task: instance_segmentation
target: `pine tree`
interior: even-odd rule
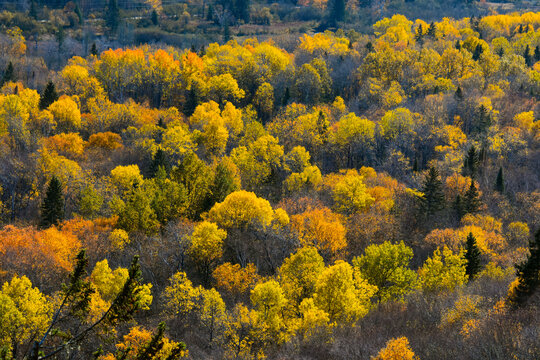
[[[170,165],[165,153],[162,149],[158,149],[155,154],[151,165],[151,173],[152,177],[155,177],[160,167],[167,173],[170,171]]]
[[[434,39],[436,36],[436,25],[432,21],[430,25],[428,28],[427,35],[428,36]]]
[[[458,194],[453,204],[453,208],[459,220],[465,215],[464,206],[464,202],[462,196]]]
[[[371,41],[368,41],[365,46],[368,52],[370,52],[374,51],[374,47]]]
[[[417,173],[419,168],[418,165],[418,160],[417,156],[415,156],[413,164],[412,171],[416,173],[416,171]]]
[[[479,60],[480,57],[484,50],[482,46],[479,44],[478,44],[475,49],[473,53],[472,59],[475,61]]]
[[[488,110],[485,105],[480,105],[480,106],[477,111],[477,116],[476,116],[472,131],[478,133],[483,133],[490,127],[492,123],[492,119],[490,114]]]
[[[522,306],[527,300],[537,289],[540,284],[540,228],[536,233],[534,238],[529,243],[529,254],[528,258],[519,264],[516,264],[517,285],[512,290],[509,295],[509,302],[515,307]]]
[[[36,4],[35,0],[32,0],[31,2],[29,11],[28,16],[36,20],[37,20],[37,13]]]
[[[415,38],[418,43],[421,44],[423,43],[423,35],[424,37],[423,31],[423,27],[421,23],[416,30]]]
[[[112,32],[116,32],[117,29],[120,21],[120,11],[117,2],[117,0],[109,0],[107,11],[106,24]]]
[[[213,21],[214,13],[214,11],[211,3],[208,8],[208,10],[206,18],[207,21]]]
[[[457,50],[461,50],[461,44],[460,40],[456,40],[455,47]]]
[[[444,208],[445,206],[445,200],[443,190],[442,182],[439,178],[439,174],[437,169],[431,166],[424,182],[423,189],[423,195],[419,198],[421,211],[427,216],[431,215]]]
[[[157,332],[153,335],[151,339],[148,343],[139,353],[136,358],[136,360],[141,360],[154,359],[158,352],[163,348],[164,344],[163,337],[164,339],[165,323],[161,321],[158,326]]]
[[[479,164],[479,156],[474,145],[472,146],[471,146],[466,155],[464,161],[463,171],[462,172],[464,176],[469,176],[474,179],[476,175],[478,170]]]
[[[329,25],[334,26],[339,22],[343,21],[345,16],[345,1],[343,0],[332,0],[330,8],[329,17]]]
[[[240,20],[240,19],[247,23],[249,22],[250,14],[250,0],[235,0],[234,3],[233,14],[236,18],[236,19]]]
[[[481,257],[480,259],[481,254],[476,242],[474,235],[470,232],[467,237],[466,241],[465,256],[466,261],[467,259],[466,269],[466,273],[471,281],[481,269]]]
[[[283,106],[287,106],[290,99],[290,92],[289,87],[286,87],[284,96],[283,97],[282,104]]]
[[[60,182],[56,176],[53,176],[49,183],[46,193],[45,197],[41,206],[41,215],[40,228],[48,228],[54,225],[58,225],[61,220],[62,222],[64,215],[64,202],[62,194],[62,187]]]
[[[533,60],[530,53],[530,49],[529,45],[527,45],[525,50],[523,56],[525,60],[525,62],[529,67],[533,65]]]
[[[55,89],[55,84],[51,81],[50,80],[47,84],[45,89],[40,98],[39,105],[40,109],[42,110],[47,108],[58,99],[58,95]]]
[[[185,102],[183,107],[183,111],[186,116],[191,116],[195,110],[195,109],[198,105],[199,101],[197,93],[197,91],[194,85],[192,83],[191,89],[188,91],[187,98]]]
[[[4,72],[0,86],[6,83],[11,81],[15,81],[15,79],[13,63],[10,61],[7,66]]]
[[[479,193],[476,187],[474,180],[471,180],[471,184],[469,188],[465,194],[463,201],[463,209],[465,214],[469,213],[472,214],[478,212],[482,204],[479,197]]]
[[[93,43],[90,51],[91,55],[97,56],[98,54],[98,52],[97,47],[95,43]]]
[[[457,101],[462,101],[464,97],[463,94],[462,90],[460,86],[457,87],[459,88],[457,88],[455,93],[455,97]]]
[[[224,25],[223,32],[223,42],[226,43],[231,39],[230,29],[227,20]]]
[[[157,10],[153,10],[151,14],[151,20],[153,25],[156,26],[158,25],[158,15],[156,11]]]
[[[495,190],[500,193],[504,193],[505,189],[504,178],[503,172],[503,168],[501,166],[497,175],[495,186]]]
[[[540,61],[540,47],[538,44],[535,48],[534,54],[534,58],[535,62],[536,62]]]
[[[76,4],[75,7],[74,11],[78,18],[79,24],[80,25],[82,25],[84,23],[84,19],[81,11],[78,4]]]

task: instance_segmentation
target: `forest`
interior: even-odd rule
[[[271,11],[249,1],[196,3],[100,1],[69,2],[40,0],[0,5],[0,341],[0,360],[84,359],[113,360],[230,359],[416,359],[506,359],[535,360],[540,358],[540,27],[540,12],[520,10],[500,14],[483,3],[456,2],[452,17],[408,13],[430,1],[386,2],[379,12],[374,1],[295,2],[289,18],[284,15],[292,4],[271,3]],[[260,11],[271,15],[271,23],[257,23]],[[185,20],[170,15],[181,7]],[[279,31],[295,22],[288,34]],[[153,42],[150,31],[162,40]]]

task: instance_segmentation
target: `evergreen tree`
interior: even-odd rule
[[[374,51],[374,47],[371,41],[369,41],[365,44],[367,45],[365,46],[368,52],[370,52]]]
[[[423,41],[423,35],[424,37],[423,31],[423,27],[421,23],[416,30],[415,38],[417,42],[421,45],[422,45]]]
[[[35,0],[32,0],[31,2],[29,11],[28,16],[36,20],[37,20],[37,12],[36,5],[37,7]]]
[[[527,45],[525,50],[523,56],[525,60],[525,62],[529,67],[533,65],[533,58],[532,58],[530,53],[530,49],[529,45]]]
[[[282,104],[283,106],[287,106],[290,99],[290,92],[289,87],[286,87],[284,96],[283,97]]]
[[[482,46],[479,44],[478,44],[475,49],[473,53],[472,59],[476,61],[479,60],[480,57],[484,50]]]
[[[463,201],[463,209],[465,214],[469,213],[472,214],[478,212],[482,204],[479,197],[479,193],[476,187],[474,180],[471,180],[471,184],[469,188],[465,194]]]
[[[117,0],[109,0],[108,8],[107,9],[106,24],[112,32],[116,32],[117,29],[120,21],[120,11],[117,2]]]
[[[91,55],[97,56],[98,54],[97,45],[96,47],[95,41],[92,45],[92,46],[90,51]]]
[[[15,81],[14,68],[12,62],[10,61],[7,66],[4,72],[0,86],[6,83],[11,81]]]
[[[455,93],[455,97],[457,101],[462,101],[464,97],[463,94],[462,90],[460,86],[457,87],[459,88],[457,88]]]
[[[464,176],[469,176],[474,179],[476,175],[478,170],[479,164],[479,156],[474,145],[472,146],[471,146],[466,155],[464,161],[463,170],[462,172]]]
[[[237,20],[242,20],[246,23],[250,22],[249,21],[250,15],[250,0],[235,0],[234,3],[233,14]]]
[[[188,91],[187,98],[185,102],[183,107],[183,111],[186,116],[191,116],[195,110],[195,109],[198,105],[199,101],[197,93],[197,91],[194,85],[192,83],[191,89]]]
[[[503,172],[503,168],[501,166],[500,168],[497,175],[495,186],[495,190],[500,193],[504,193],[505,189],[504,178]]]
[[[214,11],[211,3],[208,8],[208,10],[206,18],[207,21],[213,21],[214,13]]]
[[[439,174],[437,169],[435,167],[431,167],[425,179],[423,187],[423,195],[419,198],[421,211],[427,216],[435,213],[445,207],[445,200],[443,190],[442,182],[439,178]]]
[[[82,13],[78,4],[76,4],[75,7],[74,11],[78,18],[79,24],[80,25],[82,25],[84,23],[84,19]]]
[[[529,243],[529,254],[528,258],[519,264],[516,264],[517,285],[512,290],[509,295],[509,302],[515,307],[522,306],[527,300],[537,289],[540,284],[540,228],[536,233],[534,237]]]
[[[164,339],[165,323],[161,321],[158,326],[157,332],[153,335],[151,339],[148,343],[139,353],[136,358],[136,360],[141,360],[154,359],[158,352],[163,348],[164,344],[163,337]]]
[[[58,225],[60,221],[62,221],[64,217],[64,202],[62,194],[62,187],[60,181],[54,175],[49,183],[46,194],[41,206],[41,213],[40,228],[48,228],[54,225]]]
[[[467,259],[466,269],[466,273],[469,277],[469,281],[472,280],[481,269],[481,254],[476,242],[474,235],[470,232],[467,237],[466,241],[465,256],[466,261]]]
[[[436,36],[436,25],[432,21],[430,25],[428,28],[427,35],[428,36],[434,39]]]
[[[483,133],[491,126],[492,120],[491,116],[488,110],[484,105],[480,105],[480,106],[477,111],[477,116],[476,116],[472,131],[478,133]]]
[[[464,204],[464,202],[462,196],[459,194],[458,194],[453,204],[453,208],[459,220],[465,215]]]
[[[160,167],[163,168],[166,173],[170,172],[170,165],[165,153],[162,149],[158,149],[155,154],[151,165],[151,173],[152,177],[155,177]]]
[[[540,47],[538,44],[535,48],[534,54],[534,58],[535,62],[536,62],[540,61]]]
[[[461,44],[460,40],[456,40],[455,47],[457,50],[461,50]]]
[[[42,110],[47,108],[58,99],[58,95],[55,89],[55,84],[51,81],[49,81],[46,86],[43,93],[42,93],[40,98],[39,105],[40,109]]]
[[[158,15],[156,11],[157,10],[153,10],[151,14],[151,20],[153,25],[156,26],[158,25]]]
[[[223,32],[223,42],[226,43],[231,39],[230,29],[227,20],[224,25]]]
[[[419,168],[418,165],[418,160],[417,156],[415,156],[413,164],[412,171],[416,173],[416,171],[417,173]]]
[[[331,26],[334,26],[339,22],[343,21],[345,16],[345,1],[343,0],[332,0],[330,8],[329,16],[328,21]]]

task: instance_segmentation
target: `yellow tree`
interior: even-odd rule
[[[381,349],[376,357],[372,357],[373,360],[418,360],[410,346],[407,337],[399,337],[401,338],[390,339],[386,344],[385,348]]]
[[[333,265],[323,270],[316,282],[315,287],[314,301],[316,306],[327,313],[331,322],[354,322],[368,313],[371,301],[370,300],[377,290],[376,286],[370,285],[367,281],[363,279],[359,273],[355,273],[351,265],[345,262],[340,260]]]
[[[79,106],[71,97],[66,96],[62,96],[62,97],[50,105],[48,109],[53,115],[54,119],[57,124],[57,128],[63,131],[78,130],[81,126],[81,115],[80,111]]]
[[[208,284],[209,277],[214,263],[222,257],[223,253],[223,241],[227,235],[226,231],[218,228],[217,224],[206,221],[204,221],[195,227],[191,237],[191,243],[188,249],[188,254],[196,262],[203,277],[204,282]]]
[[[450,249],[445,246],[442,250],[440,248],[436,249],[432,256],[428,258],[422,267],[418,270],[422,289],[426,292],[433,292],[450,291],[459,286],[466,284],[468,277],[466,274],[466,260],[461,252],[457,254],[453,253]]]

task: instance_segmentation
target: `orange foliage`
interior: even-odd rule
[[[213,277],[216,282],[216,287],[228,294],[235,300],[239,297],[246,294],[259,281],[259,277],[257,273],[257,269],[254,264],[250,263],[247,266],[243,268],[238,264],[232,264],[228,262],[217,267],[213,273]]]
[[[120,135],[112,132],[100,132],[102,133],[97,133],[90,135],[89,139],[86,145],[87,147],[91,147],[107,149],[112,150],[122,147],[122,141]]]

